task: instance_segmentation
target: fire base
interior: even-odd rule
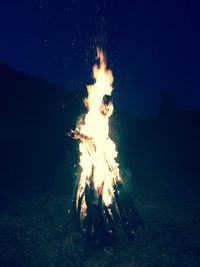
[[[72,213],[73,217],[73,221],[79,231],[82,231],[87,244],[91,244],[94,246],[98,246],[106,244],[116,240],[117,236],[117,231],[121,228],[124,230],[127,236],[128,240],[133,240],[136,230],[142,227],[143,223],[134,204],[131,197],[125,188],[122,182],[117,181],[114,185],[114,198],[112,204],[108,206],[105,205],[102,200],[102,195],[95,191],[92,186],[86,186],[84,190],[80,196],[78,190],[79,186],[77,185],[73,201]],[[85,207],[83,210],[83,204]]]

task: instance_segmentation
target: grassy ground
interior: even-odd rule
[[[167,176],[156,174],[156,177],[148,177],[148,181],[144,176],[147,171],[146,169],[144,174],[141,174],[140,181],[133,187],[132,192],[137,206],[144,221],[145,228],[137,232],[135,240],[131,242],[127,241],[123,232],[118,233],[118,241],[101,249],[90,249],[85,246],[81,234],[74,232],[70,224],[70,216],[67,211],[70,206],[70,197],[66,194],[50,193],[37,195],[30,200],[17,200],[10,207],[1,212],[0,229],[0,248],[1,266],[24,267],[56,266],[60,267],[69,266],[86,266],[90,267],[103,266],[127,267],[152,266],[188,266],[195,267],[200,266],[199,216],[199,203],[196,195],[191,194],[191,190],[179,191],[169,182]]]

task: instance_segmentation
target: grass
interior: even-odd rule
[[[0,248],[1,266],[9,267],[38,267],[46,266],[50,267],[79,266],[93,267],[108,266],[122,267],[171,266],[188,266],[195,267],[200,266],[199,217],[199,203],[196,198],[191,192],[183,191],[179,192],[173,185],[171,176],[171,183],[167,176],[162,178],[157,172],[157,177],[149,177],[145,180],[146,173],[142,173],[140,182],[132,188],[131,193],[134,197],[137,206],[144,221],[145,227],[136,233],[135,240],[131,242],[128,242],[123,232],[118,232],[118,239],[115,243],[108,245],[101,249],[95,249],[87,248],[80,233],[73,231],[70,222],[70,215],[68,211],[71,202],[70,197],[62,193],[50,193],[37,195],[28,201],[24,200],[15,200],[14,204],[8,208],[3,210],[1,214],[0,227],[0,235],[1,243]]]

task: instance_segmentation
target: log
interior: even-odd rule
[[[106,163],[113,179],[114,197],[112,205],[108,207],[102,202],[102,193],[96,192],[94,188],[93,179],[93,173],[89,180],[90,184],[85,185],[85,189],[80,196],[79,184],[77,187],[75,194],[75,204],[78,200],[78,206],[75,210],[75,221],[86,234],[86,241],[90,243],[96,241],[100,238],[103,240],[107,236],[110,231],[114,237],[116,233],[116,228],[122,227],[127,235],[128,240],[133,240],[136,229],[143,226],[142,220],[130,195],[126,189],[124,185],[121,177],[116,168],[105,158],[105,163]],[[91,138],[83,134],[78,131],[71,130],[67,135],[74,139],[78,140],[85,143],[89,155],[95,153],[96,147]],[[86,223],[81,222],[81,211],[82,203],[85,196],[86,206],[87,204],[87,210]],[[103,183],[102,188],[101,192],[103,192]]]

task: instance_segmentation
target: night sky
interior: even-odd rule
[[[144,116],[154,115],[158,113],[161,92],[170,92],[174,94],[176,106],[180,108],[200,108],[200,77],[199,73],[200,51],[200,21],[198,1],[141,1],[128,1],[68,0],[21,0],[17,1],[11,0],[1,0],[0,7],[0,61],[9,63],[13,67],[26,73],[34,74],[71,90],[81,91],[91,80],[91,68],[94,62],[96,47],[100,46],[106,51],[109,67],[113,70],[115,81],[114,85],[115,89],[114,98],[117,104],[135,115]]]

